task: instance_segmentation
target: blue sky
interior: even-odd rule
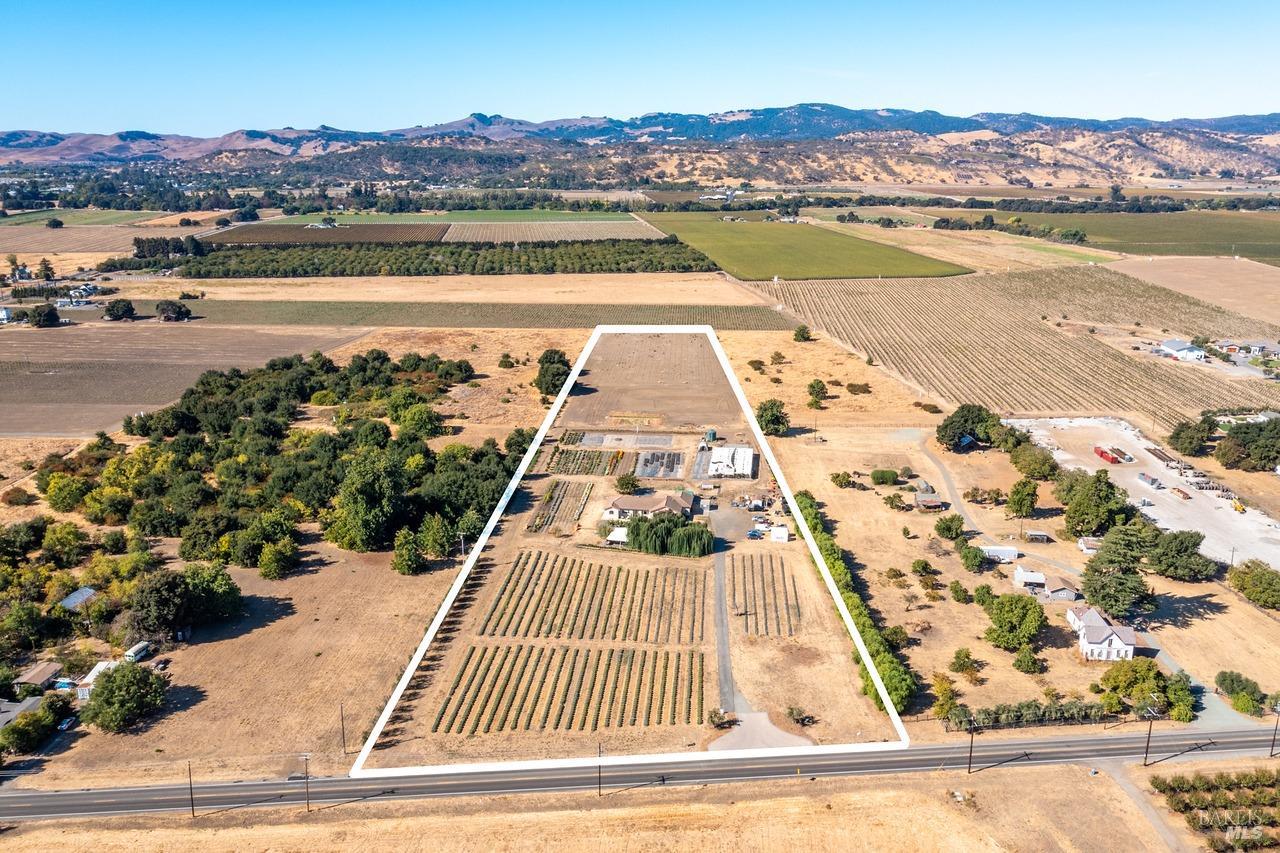
[[[965,3],[961,2],[751,2],[446,2],[226,0],[216,3],[6,0],[5,31],[32,35],[0,71],[0,129],[106,132],[131,129],[209,136],[240,128],[332,126],[376,131],[451,120],[476,111],[537,120],[580,115],[627,117],[653,111],[707,112],[818,101],[853,107],[900,107],[966,115],[985,110],[1103,118],[1138,115],[1158,119],[1280,111],[1280,64],[1268,59],[1270,36],[1280,31],[1280,4],[1260,2]]]

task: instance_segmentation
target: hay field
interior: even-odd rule
[[[1265,322],[1280,326],[1280,268],[1246,259],[1196,257],[1158,258],[1131,258],[1112,263],[1110,268],[1142,280]]]
[[[1028,225],[1083,229],[1087,236],[1086,246],[1139,255],[1192,255],[1225,256],[1237,255],[1272,264],[1280,264],[1280,213],[1269,211],[1188,211],[1154,214],[1107,213],[1097,214],[1051,214],[998,211],[934,209],[927,212],[938,215],[977,220],[989,212],[1000,221],[1017,215]]]
[[[208,211],[193,211],[160,215],[137,223],[138,225],[148,227],[178,227],[182,219],[190,219],[198,225],[208,227],[214,225],[217,219],[230,216],[233,211],[229,210],[212,210]]]
[[[120,252],[15,252],[19,263],[27,265],[29,269],[35,270],[42,259],[50,260],[56,275],[67,276],[82,269],[91,270],[104,260],[117,256]],[[7,271],[7,265],[3,268]]]
[[[193,312],[210,323],[219,325],[449,327],[517,328],[591,328],[599,324],[706,324],[725,329],[785,329],[794,326],[794,322],[770,308],[760,305],[715,305],[575,303],[392,302],[356,302],[220,300],[193,302]]]
[[[8,253],[101,252],[118,254],[133,251],[134,237],[184,237],[201,231],[199,227],[165,228],[141,228],[115,225],[69,225],[59,229],[51,229],[41,225],[17,225],[9,227],[0,227],[0,255]]]
[[[516,303],[534,302],[551,304],[584,303],[684,305],[765,305],[762,296],[718,273],[671,273],[644,273],[465,275],[410,277],[383,276],[270,279],[200,279],[198,288],[209,300],[451,302]],[[157,279],[139,280],[119,276],[115,281],[124,297],[150,299],[176,298],[178,290],[174,280]]]
[[[776,276],[787,279],[838,278],[873,276],[947,276],[970,272],[967,268],[811,225],[774,222],[722,222],[718,214],[698,213],[643,214],[645,220],[703,252],[729,273],[742,280],[764,280]]]
[[[543,241],[557,241],[661,239],[664,233],[645,222],[628,217],[623,221],[545,221],[477,222],[468,221],[450,225],[443,238],[445,242],[482,242],[505,243]]]
[[[887,229],[867,224],[820,221],[820,226],[841,233],[919,253],[981,272],[1003,272],[1113,260],[1121,256],[1108,252],[1059,244],[1028,237],[1020,237],[995,231],[954,231],[925,228],[899,228]],[[900,207],[887,209],[908,212]]]
[[[885,282],[869,280],[760,283],[755,286],[813,325],[928,391],[954,403],[977,402],[1002,412],[1055,412],[1142,413],[1167,425],[1207,408],[1238,406],[1275,407],[1280,404],[1280,388],[1264,380],[1228,380],[1206,369],[1132,356],[1097,339],[1078,326],[1059,328],[1054,325],[1064,314],[1072,323],[1128,326],[1141,321],[1143,329],[1168,329],[1173,333],[1280,338],[1280,329],[1099,267],[1073,267],[1051,270],[946,280],[914,279]]]
[[[275,246],[347,244],[362,243],[438,243],[449,229],[449,225],[427,222],[417,224],[358,224],[329,228],[310,228],[304,225],[268,223],[240,225],[204,238],[205,242],[222,245]]]
[[[0,405],[0,436],[90,436],[98,429],[116,429],[123,415],[156,408],[173,400],[207,369],[258,366],[273,357],[334,347],[357,336],[358,332],[331,330],[244,330],[144,322],[124,325],[101,323],[46,329],[11,328],[0,332],[0,400],[23,401],[21,405]]]

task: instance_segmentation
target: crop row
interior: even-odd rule
[[[548,469],[551,473],[608,476],[618,471],[622,462],[635,455],[617,451],[581,450],[575,449],[565,450],[556,445],[553,449],[552,459],[548,462]],[[627,470],[630,465],[621,465],[621,470]]]
[[[793,636],[800,619],[799,593],[794,575],[788,571],[781,557],[775,558],[771,555],[748,555],[739,559],[730,554],[729,561],[730,597],[734,613],[741,616],[743,632],[756,635]]]
[[[478,634],[498,637],[548,637],[631,642],[696,644],[704,641],[707,586],[707,571],[691,567],[639,569],[599,565],[536,550],[519,553],[479,628]]]
[[[522,730],[595,731],[607,727],[703,724],[705,655],[697,650],[644,650],[555,646],[514,645],[470,648],[436,715],[432,733],[473,735]]]

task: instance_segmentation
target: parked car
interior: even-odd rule
[[[66,718],[59,723],[57,727],[59,732],[67,732],[76,722],[77,718],[73,715]]]

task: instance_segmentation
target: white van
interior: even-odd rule
[[[146,641],[142,641],[133,646],[125,653],[124,658],[127,662],[135,663],[144,659],[151,654],[152,650],[151,644]]]

